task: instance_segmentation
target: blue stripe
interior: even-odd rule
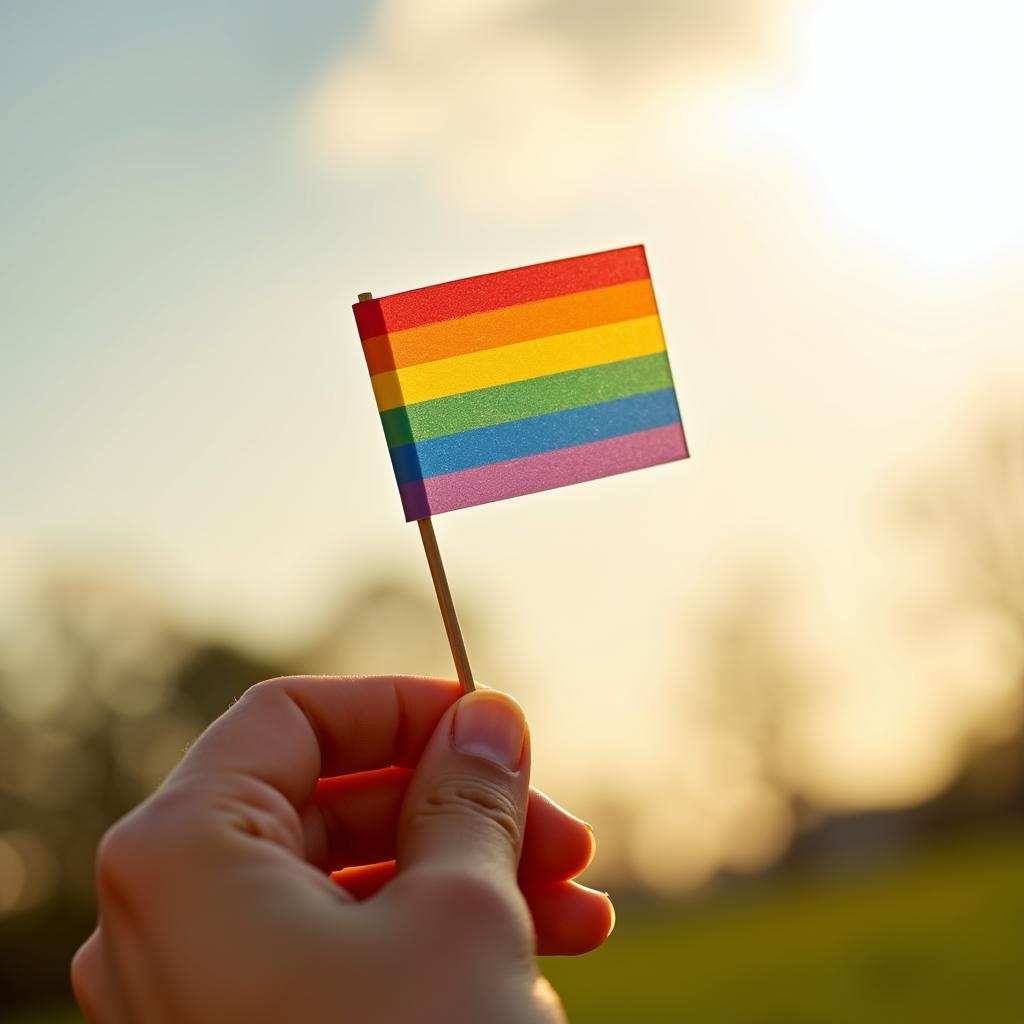
[[[397,480],[399,484],[614,437],[680,422],[674,388],[668,388],[623,398],[463,432],[393,448],[390,452]]]

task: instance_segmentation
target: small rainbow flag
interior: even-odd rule
[[[447,511],[585,481],[687,457],[687,449],[645,253],[641,245],[474,277],[359,302],[353,308],[406,516],[409,522]]]

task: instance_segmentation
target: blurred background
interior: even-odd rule
[[[416,531],[404,523],[349,307],[360,290],[381,293],[642,241],[648,250],[693,456],[689,462],[454,513],[436,523],[477,675],[520,698],[534,723],[536,782],[596,825],[601,849],[587,879],[616,896],[619,926],[604,950],[582,960],[544,962],[575,1022],[1019,1022],[1024,1004],[1024,200],[1022,4],[1009,0],[437,0],[46,3],[0,5],[0,1016],[9,1021],[71,1021],[66,961],[93,925],[92,855],[104,828],[157,784],[193,737],[251,683],[285,671],[453,673]]]

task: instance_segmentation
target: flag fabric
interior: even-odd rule
[[[407,520],[593,479],[687,457],[687,449],[645,252],[641,245],[469,278],[359,302],[353,309]]]

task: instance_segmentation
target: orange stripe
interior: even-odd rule
[[[657,310],[651,281],[646,279],[486,312],[373,337],[362,342],[370,375],[459,355],[656,314]]]

